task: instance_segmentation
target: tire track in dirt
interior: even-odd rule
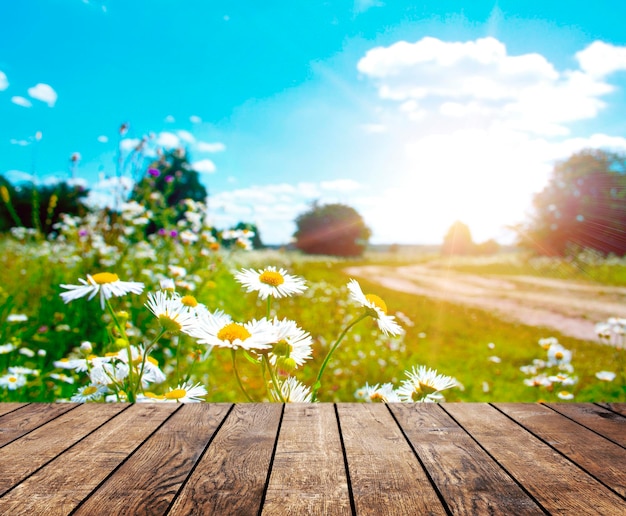
[[[494,276],[470,274],[421,265],[385,266],[372,265],[346,268],[345,272],[350,276],[366,279],[390,289],[483,309],[504,320],[555,330],[564,335],[584,340],[599,342],[594,325],[611,317],[626,317],[626,288],[585,284],[572,281],[526,276]]]

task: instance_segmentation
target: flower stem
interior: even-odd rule
[[[243,384],[239,375],[239,374],[236,363],[236,350],[232,348],[231,352],[233,368],[237,382],[241,390],[249,402],[253,402],[253,400],[247,392],[243,385]]]
[[[269,370],[272,383],[280,401],[285,404],[285,400],[283,396],[281,391],[280,386],[276,378],[274,370],[271,365],[267,356],[267,354],[263,354],[263,360]]]
[[[317,393],[321,385],[321,379],[328,363],[332,355],[335,351],[349,330],[362,320],[370,316],[371,315],[366,312],[346,326],[334,344],[329,351],[324,360],[321,366],[314,385],[312,395],[312,402],[315,402],[317,399]]]
[[[129,402],[134,403],[136,399],[135,394],[135,388],[133,378],[133,365],[131,345],[128,339],[124,328],[119,321],[110,303],[109,299],[106,299],[106,305],[122,337],[126,343],[126,348],[128,359],[129,372],[128,373],[128,384],[129,388],[126,394]]]

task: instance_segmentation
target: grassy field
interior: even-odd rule
[[[246,400],[235,378],[231,349],[215,348],[210,352],[187,334],[166,334],[160,337],[159,322],[145,306],[147,293],[159,290],[162,279],[173,278],[181,295],[191,294],[210,310],[221,309],[238,322],[267,316],[291,319],[312,336],[313,358],[291,372],[304,386],[313,387],[325,356],[344,328],[364,310],[351,300],[346,286],[350,278],[344,273],[346,266],[367,263],[397,264],[437,259],[432,253],[406,255],[370,253],[360,262],[308,257],[291,252],[269,251],[235,251],[199,243],[185,244],[165,239],[148,242],[86,240],[68,230],[66,239],[50,242],[22,235],[4,238],[0,243],[4,279],[0,291],[0,401],[65,401],[90,382],[84,371],[59,367],[59,360],[84,357],[81,347],[86,341],[93,354],[120,352],[120,332],[115,314],[124,313],[124,339],[134,345],[145,345],[158,338],[150,353],[168,379],[150,386],[150,391],[161,394],[187,380],[205,386],[207,401],[242,401]],[[383,299],[390,313],[406,332],[399,336],[383,335],[372,316],[364,319],[347,333],[328,364],[319,392],[318,401],[356,401],[355,393],[366,385],[392,383],[397,388],[413,366],[423,365],[455,378],[460,385],[444,392],[447,401],[626,401],[624,351],[610,346],[568,338],[551,331],[503,321],[486,312],[420,296],[385,289],[370,281],[359,280],[364,293],[373,293]],[[444,264],[462,271],[490,274],[528,274],[624,285],[626,266],[623,261],[584,257],[577,263],[553,260],[531,261],[507,254],[495,259],[460,260]],[[144,282],[146,290],[140,295],[130,294],[110,299],[112,311],[103,310],[97,300],[77,299],[65,304],[61,298],[61,284],[77,284],[79,279],[103,271],[115,272],[121,279]],[[247,294],[233,276],[241,268],[260,269],[273,265],[305,279],[309,288],[300,295],[271,300],[271,307],[254,292]],[[268,400],[268,369],[261,368],[254,354],[237,353],[235,364],[248,396],[255,401]],[[544,368],[547,352],[538,342],[553,336],[571,356],[570,366]],[[568,381],[552,380],[549,385],[529,386],[523,382],[544,372],[549,376],[563,375]],[[602,370],[617,373],[614,381],[600,381],[595,375]],[[537,370],[534,375],[519,368],[533,364]],[[10,383],[8,377],[20,377]]]

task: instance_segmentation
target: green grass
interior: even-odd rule
[[[67,356],[85,340],[91,341],[98,354],[113,350],[112,337],[107,331],[107,318],[96,300],[79,299],[65,306],[59,296],[61,283],[77,283],[77,278],[103,270],[114,270],[123,278],[146,282],[146,291],[158,289],[160,278],[168,275],[168,265],[175,264],[187,268],[187,279],[194,284],[193,294],[211,310],[221,309],[240,321],[264,317],[267,306],[252,293],[245,293],[231,275],[237,268],[276,265],[305,278],[311,288],[303,295],[272,301],[272,315],[293,319],[314,337],[314,358],[293,374],[310,387],[328,350],[346,324],[360,313],[360,309],[348,301],[346,266],[376,262],[399,264],[404,259],[373,254],[359,261],[304,257],[296,253],[270,251],[202,256],[187,248],[155,243],[156,260],[145,257],[132,247],[119,256],[72,244],[57,246],[42,242],[19,243],[7,237],[0,242],[0,261],[5,277],[0,292],[0,338],[0,345],[12,343],[15,349],[0,354],[0,377],[10,365],[39,369],[39,376],[31,376],[27,385],[14,391],[0,388],[0,401],[51,401],[70,398],[78,385],[86,383],[84,375],[76,374],[74,385],[53,379],[54,361]],[[373,282],[359,280],[364,292],[379,295],[406,329],[404,337],[384,337],[370,317],[360,323],[344,339],[330,362],[319,395],[320,401],[355,401],[354,392],[365,384],[392,382],[397,386],[405,377],[405,371],[422,364],[456,378],[463,387],[445,392],[448,401],[558,401],[557,392],[523,385],[524,375],[518,368],[546,355],[537,341],[552,336],[573,353],[572,363],[579,383],[568,389],[575,394],[574,401],[626,401],[626,387],[624,383],[624,350],[617,359],[613,348],[566,337],[550,330],[506,322],[484,311],[382,288]],[[240,401],[244,399],[234,379],[230,350],[216,349],[193,366],[193,379],[207,386],[209,401]],[[154,354],[168,376],[167,386],[175,386],[190,363],[189,354],[200,349],[190,337],[164,338]],[[144,306],[146,294],[113,299],[116,310],[126,310],[130,317],[130,332],[137,343],[149,341],[159,331],[157,322]],[[259,367],[238,354],[237,364],[247,389],[255,399],[266,399],[265,385],[259,374]],[[526,266],[512,262],[472,263],[455,263],[454,268],[479,273],[530,273]],[[623,265],[605,264],[606,279],[593,279],[608,284],[620,284]],[[594,375],[599,370],[621,372],[613,383],[599,382]],[[8,313],[28,315],[28,322],[5,322]],[[433,260],[433,255],[411,257],[412,262]],[[30,357],[19,349],[30,349]],[[184,358],[176,364],[176,353]],[[533,272],[546,277],[544,270]]]

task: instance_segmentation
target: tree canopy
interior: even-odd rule
[[[371,231],[365,224],[359,213],[352,207],[342,204],[331,204],[321,205],[316,202],[312,204],[310,210],[300,215],[296,220],[297,230],[294,234],[296,247],[306,253],[311,254],[323,254],[336,256],[353,257],[362,255],[371,235]]]
[[[582,248],[590,248],[605,254],[612,253],[620,256],[626,254],[626,160],[624,156],[600,150],[585,150],[573,155],[563,162],[557,163],[547,186],[533,198],[534,212],[529,224],[520,231],[520,243],[542,254],[551,255],[565,255],[570,251]]]

